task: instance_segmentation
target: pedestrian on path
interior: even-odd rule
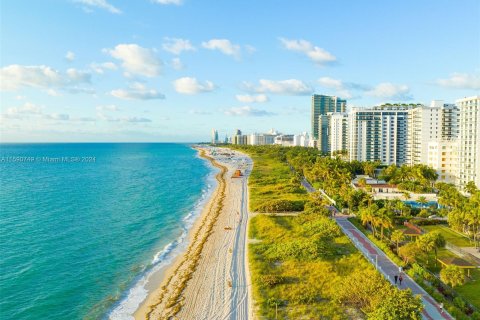
[[[443,302],[439,304],[441,305],[440,306],[441,314],[443,314],[444,310],[444,306]]]
[[[399,285],[401,286],[403,278],[401,274],[399,277]]]
[[[398,277],[398,275],[395,275],[394,277],[394,281],[395,285],[397,285]]]

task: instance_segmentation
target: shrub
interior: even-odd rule
[[[276,285],[280,284],[284,282],[284,278],[280,276],[271,274],[267,274],[269,275],[262,275],[260,281],[265,285],[269,287],[272,287]]]
[[[447,220],[435,219],[415,219],[415,224],[420,226],[423,225],[448,225],[448,221]]]
[[[271,200],[263,203],[259,205],[252,209],[257,212],[273,212],[271,213],[280,212],[295,212],[304,210],[305,201],[299,200],[292,201],[290,200]]]
[[[452,286],[453,287],[463,284],[465,281],[465,273],[462,269],[457,266],[451,265],[449,265],[441,270],[440,273],[440,277],[443,282]]]
[[[455,299],[454,297],[453,303],[455,306],[462,310],[465,310],[467,306],[466,302],[461,298],[460,297],[456,297]]]

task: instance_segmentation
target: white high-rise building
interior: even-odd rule
[[[458,134],[458,108],[452,104],[445,104],[440,100],[434,100],[429,107],[425,106],[419,106],[408,111],[408,130],[407,154],[406,163],[412,165],[421,163],[426,164],[428,160],[428,143],[432,141],[445,140],[451,140],[457,138]]]
[[[255,133],[248,135],[248,144],[251,145],[270,145],[274,144],[274,140],[276,136],[276,134],[262,134]]]
[[[459,127],[459,146],[458,153],[459,157],[458,162],[459,166],[458,171],[458,185],[462,188],[470,181],[474,182],[476,186],[480,188],[480,96],[475,96],[457,100],[456,103],[459,109],[460,118]]]
[[[219,142],[219,140],[218,131],[214,129],[212,129],[211,143],[214,144],[220,143]]]
[[[308,147],[310,143],[310,137],[308,133],[307,132],[303,132],[303,133],[298,135],[294,135],[293,143],[293,147],[294,146]]]
[[[437,140],[427,142],[427,148],[428,156],[426,164],[436,170],[438,177],[437,181],[442,182],[456,184],[458,175],[458,148],[459,144],[457,139],[445,140],[439,139]]]
[[[349,115],[348,126],[349,130],[349,157],[350,161],[354,160],[363,161],[380,161],[384,164],[388,165],[392,164],[401,165],[406,162],[407,140],[407,127],[408,111],[420,106],[418,105],[413,105],[386,104],[381,106],[366,109],[364,108],[353,108]]]
[[[348,113],[327,113],[329,136],[328,134],[329,143],[328,148],[330,153],[332,154],[336,151],[342,151],[348,149]]]

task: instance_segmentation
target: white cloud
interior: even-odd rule
[[[58,120],[65,121],[70,120],[70,116],[67,114],[51,113],[53,114],[46,114],[44,117],[47,119],[54,120]]]
[[[328,77],[323,77],[319,79],[318,78],[318,83],[323,87],[333,89],[337,92],[338,96],[345,99],[350,99],[354,98],[353,94],[346,88],[357,88],[359,86],[355,84],[346,84],[341,81],[341,80]]]
[[[154,50],[142,47],[136,44],[119,44],[112,50],[105,50],[113,57],[122,61],[122,67],[128,72],[132,74],[147,76],[148,77],[152,77],[160,75],[163,63],[155,54]]]
[[[195,109],[191,109],[193,110],[189,110],[189,114],[200,115],[211,115],[212,113],[208,111],[201,110]]]
[[[343,83],[341,80],[335,79],[328,77],[323,77],[318,80],[318,81],[321,86],[328,88],[333,88],[339,90],[343,89],[344,87]]]
[[[245,45],[244,47],[246,51],[250,54],[252,54],[256,52],[257,50],[254,46],[250,45]]]
[[[177,58],[173,58],[171,62],[171,66],[176,70],[181,70],[185,68],[185,66],[180,59],[181,58],[175,57]]]
[[[48,89],[55,88],[64,88],[90,82],[91,75],[89,73],[77,70],[72,68],[67,70],[66,75],[50,67],[42,65],[38,66],[9,65],[0,69],[0,89],[6,91],[14,91],[24,87],[32,87]]]
[[[406,85],[398,85],[386,82],[388,83],[381,83],[376,86],[372,89],[366,92],[366,94],[374,97],[381,98],[387,98],[395,100],[404,101],[413,99],[413,97],[408,86]]]
[[[45,113],[44,108],[29,102],[27,102],[21,106],[13,107],[8,108],[5,113],[1,114],[2,118],[20,120],[31,118],[39,119],[58,120],[69,120],[70,118],[68,114],[50,113]]]
[[[246,94],[248,95],[236,95],[236,99],[241,102],[246,103],[256,103],[254,102],[261,103],[266,102],[269,100],[267,95],[263,94],[255,95],[250,95]]]
[[[128,88],[130,89],[121,89],[113,90],[109,93],[113,96],[121,99],[136,100],[146,100],[159,99],[163,99],[166,97],[156,90],[146,88],[146,86],[140,83],[135,83]]]
[[[436,80],[436,84],[437,84],[443,87],[449,88],[462,89],[467,89],[480,90],[480,75],[478,74],[454,73],[447,79],[440,79]]]
[[[39,115],[43,114],[43,108],[29,102],[27,102],[21,106],[8,108],[4,114],[3,115],[5,118],[18,119],[22,118],[25,115],[29,116],[32,115]]]
[[[116,119],[117,121],[133,123],[143,123],[152,122],[152,120],[147,118],[141,117],[121,117]]]
[[[205,92],[209,92],[214,91],[216,87],[212,81],[206,81],[202,83],[195,78],[191,77],[184,77],[178,79],[173,82],[175,90],[179,93],[184,94],[191,95]]]
[[[184,51],[196,51],[196,48],[192,45],[190,41],[186,39],[164,37],[165,42],[161,45],[164,50],[172,53],[178,55]]]
[[[74,61],[75,59],[75,55],[72,51],[68,51],[65,56],[66,57],[64,58],[70,62]]]
[[[161,4],[164,5],[169,5],[171,4],[176,5],[180,5],[184,2],[181,0],[151,0],[155,3]]]
[[[335,62],[337,60],[336,57],[324,49],[317,46],[315,46],[311,43],[305,40],[299,39],[301,40],[292,40],[283,38],[279,38],[285,48],[288,50],[299,52],[304,54],[314,62],[320,65],[323,65]]]
[[[233,107],[223,112],[227,115],[234,116],[253,116],[257,117],[266,116],[271,116],[276,114],[264,110],[252,108],[251,106],[243,106],[241,107]]]
[[[47,92],[48,95],[55,97],[61,96],[61,94],[55,90],[53,89],[48,89]]]
[[[99,112],[110,111],[115,112],[120,110],[120,108],[115,105],[100,105],[96,107],[96,110]]]
[[[283,95],[309,95],[313,93],[314,89],[309,85],[305,83],[300,80],[294,79],[290,79],[277,81],[273,80],[261,79],[258,86],[254,86],[253,84],[249,83],[244,83],[244,87],[248,90],[251,90],[260,93],[271,93]]]
[[[120,10],[109,3],[105,0],[75,0],[75,2],[79,3],[88,7],[94,7],[104,9],[110,12],[116,14],[118,14],[123,13]]]
[[[87,72],[81,71],[71,68],[69,69],[68,69],[66,73],[70,80],[76,83],[89,83],[91,78],[91,74]]]
[[[212,39],[206,42],[202,42],[202,46],[207,49],[212,50],[218,50],[225,54],[226,55],[235,56],[233,57],[239,58],[241,53],[241,49],[240,45],[234,44],[229,40],[227,39]]]
[[[92,63],[91,62],[90,67],[95,73],[100,74],[105,74],[103,73],[107,70],[116,70],[117,68],[117,66],[112,62],[104,62],[104,63],[97,64],[99,63]]]

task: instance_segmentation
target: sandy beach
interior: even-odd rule
[[[150,293],[147,298],[134,315],[136,319],[254,319],[251,298],[251,287],[247,259],[248,190],[247,181],[253,164],[250,158],[244,154],[227,149],[202,147],[199,151],[201,156],[207,159],[220,170],[216,177],[218,185],[189,234],[189,244],[185,252],[176,259],[163,275],[161,285]],[[241,169],[243,176],[238,178],[232,178],[236,169]]]

